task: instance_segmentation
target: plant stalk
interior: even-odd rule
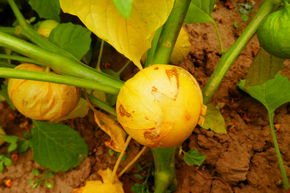
[[[99,83],[97,83],[94,81],[70,76],[54,74],[50,73],[40,72],[30,71],[18,69],[13,69],[4,67],[0,67],[0,77],[5,78],[27,79],[32,80],[51,82],[62,84],[65,84],[78,87],[90,89],[99,90],[109,93],[114,94],[118,93],[119,90],[115,88]]]
[[[178,36],[180,30],[182,26],[183,22],[188,10],[191,0],[176,0],[174,4],[174,6],[168,18],[162,29],[162,31],[160,35],[159,41],[157,45],[156,51],[154,55],[153,63],[156,64],[168,64],[170,59],[171,54]]]
[[[272,10],[275,6],[276,4],[271,0],[265,0],[252,20],[245,29],[243,33],[241,35],[235,42],[226,52],[220,59],[218,64],[215,70],[206,84],[206,85],[203,90],[204,102],[206,104],[210,101],[215,92],[219,87],[225,75],[233,63],[239,55],[240,53],[255,33],[259,25],[262,21]]]
[[[152,154],[153,152],[155,171],[154,175],[155,177],[155,188],[154,193],[165,193],[169,186],[176,180],[175,167],[175,156],[176,148],[151,148]]]
[[[173,49],[179,33],[188,10],[191,0],[175,0],[173,8],[167,20],[162,29],[158,43],[155,51],[153,60],[151,64],[168,64],[170,59],[171,54]],[[175,157],[176,147],[172,148],[151,148],[153,154],[155,166],[155,189],[154,193],[165,193],[168,187],[176,180],[175,169]]]
[[[280,169],[283,185],[286,190],[287,191],[290,187],[289,182],[285,168],[283,163],[283,159],[280,151],[279,146],[276,135],[273,121],[274,117],[274,112],[272,112],[268,111],[268,115],[270,124],[270,128],[273,141],[274,147],[277,157],[278,162]]]
[[[163,26],[161,27],[155,32],[154,37],[151,43],[151,48],[148,50],[146,58],[146,63],[145,61],[144,67],[146,67],[150,66],[153,62],[154,56],[156,49],[160,36],[161,32],[163,28]]]
[[[36,64],[41,65],[41,66],[43,65],[34,60],[30,58],[20,56],[14,55],[0,54],[0,58],[5,59],[11,60],[15,60],[21,62]],[[15,65],[14,66],[15,68]]]
[[[54,71],[58,73],[63,74],[74,76],[86,79],[94,80],[102,84],[105,84],[114,88],[120,89],[123,84],[123,82],[119,80],[113,78],[103,73],[98,72],[94,69],[82,63],[67,57],[54,53],[48,51],[23,40],[2,32],[0,32],[0,46],[2,46],[29,57],[44,65],[51,67]]]

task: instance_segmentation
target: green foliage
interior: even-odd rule
[[[145,184],[139,184],[138,183],[134,184],[131,188],[131,191],[134,193],[150,193],[149,188],[147,184],[143,185]]]
[[[215,4],[215,0],[192,0],[186,16],[184,22],[187,23],[209,23],[207,22],[213,23],[215,22],[211,16],[211,14],[213,10]]]
[[[134,0],[113,0],[114,3],[116,7],[123,17],[128,18],[130,17],[132,11],[133,1]]]
[[[283,63],[284,59],[279,58],[272,55],[267,52],[263,49],[261,48],[250,67],[246,80],[245,87],[250,86],[258,85],[263,83],[267,81],[268,80],[273,79],[278,71],[284,66]]]
[[[60,20],[59,15],[60,11],[60,7],[59,0],[29,0],[29,4],[31,5],[32,9],[36,11],[41,18],[52,19],[58,21]]]
[[[6,155],[1,154],[0,157],[0,172],[3,172],[4,168],[8,166],[11,166],[12,165],[12,161],[10,157]]]
[[[248,2],[244,3],[240,3],[236,4],[239,6],[239,11],[242,15],[241,17],[242,21],[246,22],[246,20],[247,22],[249,18],[249,14],[253,11],[254,3],[252,2]]]
[[[201,126],[205,129],[210,129],[215,132],[218,133],[227,133],[226,128],[225,122],[223,117],[221,114],[219,109],[213,105],[212,104],[208,104],[207,107],[207,112],[205,118],[204,124]]]
[[[87,29],[79,25],[74,24],[70,23],[63,23],[58,25],[54,28],[49,36],[49,40],[65,50],[69,52],[74,55],[77,59],[81,59],[88,51],[90,49],[91,39],[91,32]]]
[[[60,171],[65,171],[76,166],[86,157],[88,153],[88,149],[87,145],[82,137],[76,131],[69,127],[61,124],[36,121],[34,121],[34,127],[32,130],[32,143],[33,157],[36,162],[45,167],[50,169],[55,172]]]
[[[200,152],[196,149],[191,149],[187,152],[184,152],[184,160],[187,165],[194,166],[194,165],[197,166],[201,166],[206,158],[206,155],[204,154],[198,153]]]
[[[5,100],[5,101],[9,106],[12,110],[15,110],[15,108],[10,99],[8,95],[7,86],[8,88],[7,84],[2,84],[1,86],[0,95],[2,99],[1,101]]]
[[[30,184],[32,188],[38,188],[39,186],[43,186],[50,189],[53,188],[54,184],[48,180],[54,177],[54,173],[51,171],[45,171],[43,172],[35,168],[31,171],[34,176],[31,180],[30,178],[28,182]]]
[[[266,107],[269,112],[274,112],[275,108],[276,109],[283,104],[290,102],[290,82],[287,77],[284,76],[280,74],[277,74],[274,79],[269,80],[260,85],[252,86],[245,88],[245,80],[242,80],[239,85],[240,88],[247,93],[260,102]]]

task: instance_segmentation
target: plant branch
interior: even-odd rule
[[[25,79],[41,81],[52,82],[61,84],[65,84],[89,89],[100,90],[109,93],[114,94],[118,93],[119,90],[117,89],[103,84],[97,83],[94,81],[70,76],[60,75],[50,73],[40,72],[31,71],[1,67],[0,68],[0,77],[5,78],[10,78]]]
[[[43,66],[43,65],[36,61],[30,58],[20,56],[14,55],[0,54],[0,58],[5,59],[12,60],[16,60],[16,61],[29,63],[36,64]]]
[[[155,64],[168,64],[170,59],[171,54],[178,36],[180,30],[182,26],[183,22],[188,10],[191,0],[176,0],[174,4],[174,6],[167,20],[162,29],[159,40],[154,57],[153,62]]]
[[[54,53],[48,51],[23,40],[2,32],[0,32],[0,46],[2,46],[10,49],[21,54],[29,57],[35,60],[40,63],[50,67],[57,73],[69,75],[87,79],[94,80],[100,83],[119,89],[123,85],[122,81],[115,79],[104,73],[97,72],[96,70],[82,63],[67,57]]]
[[[278,162],[280,169],[283,185],[286,190],[287,191],[290,187],[289,182],[285,168],[283,163],[283,159],[281,154],[280,152],[279,145],[277,139],[273,122],[274,116],[274,112],[272,112],[268,111],[268,116],[270,124],[270,128],[273,141],[275,151],[277,156]]]
[[[271,0],[265,0],[261,7],[259,9],[257,13],[241,35],[236,41],[227,51],[220,59],[218,64],[215,70],[211,76],[203,90],[204,102],[204,103],[208,103],[211,99],[215,92],[218,88],[224,77],[227,72],[240,53],[255,33],[259,25],[266,16],[271,12],[275,5],[273,1]]]

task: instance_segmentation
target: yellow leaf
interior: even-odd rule
[[[87,181],[84,187],[82,187],[78,189],[73,190],[73,192],[71,193],[124,193],[123,186],[122,188],[122,183],[119,181],[117,177],[115,177],[113,184],[111,181],[112,172],[111,170],[107,168],[106,170],[99,170],[98,173],[102,178],[102,181],[97,180],[95,181]]]
[[[133,4],[131,17],[126,19],[122,16],[116,8],[112,0],[60,0],[61,9],[65,12],[78,16],[83,23],[94,33],[100,38],[106,41],[113,46],[116,50],[124,55],[132,61],[139,69],[143,69],[140,62],[142,56],[151,46],[151,41],[156,30],[165,23],[174,4],[174,0],[134,0]]]
[[[56,121],[62,121],[70,119],[78,118],[82,118],[86,116],[88,114],[89,108],[88,104],[86,100],[82,98],[81,97],[76,107],[66,116],[61,118],[62,119],[60,119]]]
[[[105,145],[114,150],[114,151],[121,152],[125,147],[125,140],[126,134],[119,124],[114,120],[104,113],[96,110],[94,112],[94,117],[96,122],[101,129],[108,134],[111,138],[110,140],[105,142]]]
[[[183,26],[180,31],[174,48],[171,56],[170,61],[171,63],[177,65],[182,62],[189,53],[191,49],[191,45],[189,41],[189,36]]]

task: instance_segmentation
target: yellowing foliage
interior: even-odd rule
[[[116,50],[124,55],[132,61],[140,70],[142,67],[140,61],[143,54],[150,48],[153,37],[156,30],[165,23],[174,4],[174,0],[136,0],[133,2],[132,13],[131,17],[126,19],[119,13],[112,0],[94,0],[96,1],[88,0],[60,0],[61,9],[65,12],[78,16],[83,23],[94,33],[100,38],[106,41],[113,46]]]

